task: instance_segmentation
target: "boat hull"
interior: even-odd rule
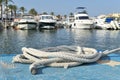
[[[89,23],[72,23],[71,28],[75,28],[82,29],[91,29],[92,27],[91,28],[92,24],[93,23],[87,24]]]
[[[39,22],[39,28],[42,29],[55,29],[56,27],[56,23],[54,22]]]
[[[14,27],[17,29],[26,29],[24,30],[32,29],[36,29],[37,27],[37,23],[29,22],[25,22],[23,23],[19,23],[18,26]]]

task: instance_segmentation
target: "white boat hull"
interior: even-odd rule
[[[55,25],[57,23],[53,22],[48,22],[50,23],[46,22],[39,22],[39,28],[42,29],[55,29],[56,28]]]
[[[92,27],[91,28],[92,22],[91,23],[89,22],[74,22],[73,24],[72,22],[71,28],[75,28],[84,29],[91,29]]]
[[[37,23],[26,23],[22,24],[20,22],[16,28],[17,29],[27,29],[25,30],[30,29],[36,29],[37,27]]]
[[[109,24],[95,24],[93,25],[95,29],[112,29],[112,26]]]
[[[55,27],[53,26],[42,26],[41,29],[55,29]]]

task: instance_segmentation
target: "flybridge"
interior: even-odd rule
[[[87,14],[86,7],[77,7],[76,9],[76,13],[79,14],[83,13],[82,14],[84,13]]]

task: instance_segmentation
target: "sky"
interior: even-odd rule
[[[64,15],[68,15],[72,12],[73,14],[76,10],[76,7],[86,7],[86,9],[89,15],[92,16],[97,16],[103,14],[115,13],[119,13],[120,11],[120,0],[13,0],[15,5],[19,6],[18,7],[18,8],[23,6],[24,7],[25,7],[28,12],[31,8],[33,8],[39,13],[45,12],[49,13],[53,12],[57,15],[59,14]]]

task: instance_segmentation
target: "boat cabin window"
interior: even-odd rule
[[[88,16],[79,16],[81,17],[76,17],[76,20],[86,19],[90,19],[89,18]]]

